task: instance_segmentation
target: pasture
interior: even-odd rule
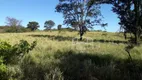
[[[18,65],[20,70],[13,75],[20,74],[20,79],[18,76],[18,79],[29,80],[121,80],[136,80],[142,77],[141,76],[137,74],[141,74],[142,67],[141,62],[142,64],[142,56],[141,52],[142,52],[142,46],[136,47],[132,50],[131,51],[131,55],[133,59],[134,63],[133,64],[129,61],[129,57],[127,51],[126,53],[125,48],[128,44],[126,39],[125,41],[123,34],[119,33],[101,32],[87,32],[84,36],[84,41],[81,41],[75,42],[76,38],[79,38],[78,33],[79,32],[71,32],[65,31],[63,32],[54,31],[50,32],[38,32],[16,33],[1,33],[0,35],[0,39],[4,41],[6,41],[13,45],[17,43],[21,40],[26,40],[30,43],[34,41],[37,41],[37,45],[30,53],[25,55]],[[88,39],[88,44],[85,39]],[[17,68],[16,66],[14,70]]]
[[[84,41],[83,40],[83,44],[77,44],[73,43],[76,42],[77,40],[75,39],[79,38],[79,36],[78,32],[69,32],[67,31],[59,33],[58,31],[55,31],[51,32],[37,32],[19,33],[1,33],[0,36],[1,40],[10,42],[10,44],[15,44],[19,42],[21,40],[27,40],[28,42],[37,41],[37,45],[36,48],[30,53],[34,54],[38,53],[42,54],[53,53],[59,50],[63,51],[72,50],[76,52],[80,52],[94,54],[104,55],[108,54],[113,56],[117,58],[127,58],[128,56],[125,50],[125,48],[128,44],[127,45],[127,40],[125,40],[123,34],[119,33],[101,32],[87,32],[84,36],[84,40],[88,39],[92,43],[86,44],[88,45],[92,44],[91,45],[90,47],[84,47],[87,45],[84,45],[84,44],[88,42]],[[141,59],[141,57],[142,57],[140,53],[142,50],[142,48],[140,47],[136,47],[132,52],[133,58],[135,57]],[[78,43],[80,42],[78,39],[78,42]],[[80,48],[83,47],[83,49]],[[72,41],[74,40],[74,42]]]

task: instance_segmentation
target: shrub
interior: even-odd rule
[[[16,32],[14,33],[25,32],[30,32],[31,30],[27,28],[21,27],[9,27],[4,29],[6,30],[3,32],[7,32],[11,33]]]
[[[19,64],[18,63],[22,58],[22,57],[36,46],[36,41],[34,41],[34,42],[30,44],[26,41],[25,40],[21,40],[19,44],[16,44],[13,46],[8,43],[4,41],[0,41],[0,79],[3,80],[7,80],[11,78],[19,73],[19,70],[16,70],[16,66],[15,68],[12,68],[12,64],[13,65]],[[15,70],[12,70],[13,69]]]
[[[22,57],[36,46],[36,41],[35,41],[30,45],[27,41],[23,40],[21,40],[19,44],[14,44],[16,45],[12,46],[8,43],[6,42],[0,42],[0,57],[1,55],[4,59],[4,63],[9,64],[9,63],[13,63],[18,62],[14,59],[21,58]]]
[[[3,64],[3,59],[4,58],[0,57],[0,78],[1,80],[5,80],[6,78],[7,68],[5,64]]]

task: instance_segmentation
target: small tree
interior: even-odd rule
[[[57,27],[57,28],[60,34],[62,27],[63,26],[59,24]]]
[[[6,17],[6,23],[5,21],[6,25],[6,26],[13,27],[20,27],[22,22],[22,20],[19,20],[15,18],[10,17]]]
[[[61,30],[62,26],[63,25],[58,24],[60,25],[57,26],[58,30]]]
[[[55,24],[54,21],[50,20],[46,21],[45,20],[44,26],[47,30],[51,30],[52,27],[56,25]]]
[[[10,17],[6,17],[6,22],[5,22],[7,27],[9,28],[6,29],[6,33],[7,31],[10,32],[20,32],[20,30],[22,27],[21,23],[22,25],[22,20],[19,20],[15,18]]]
[[[29,22],[27,25],[27,28],[31,29],[31,31],[33,31],[39,28],[40,27],[38,22],[32,21],[33,22]]]

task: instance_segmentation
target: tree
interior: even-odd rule
[[[74,27],[77,26],[75,27],[79,28],[80,38],[80,40],[82,40],[82,36],[83,36],[87,29],[87,28],[91,28],[96,25],[101,23],[101,19],[100,6],[98,3],[95,3],[95,5],[89,6],[90,2],[90,0],[85,0],[87,1],[83,0],[59,0],[59,4],[56,7],[56,12],[62,13],[64,18],[64,24],[66,24],[70,26],[74,25],[76,26],[72,26]]]
[[[5,21],[7,28],[4,30],[7,32],[20,32],[21,28],[22,28],[24,27],[20,24],[22,24],[22,20],[19,20],[15,18],[10,17],[6,17],[6,23]]]
[[[10,17],[6,17],[6,22],[7,26],[12,27],[20,27],[21,26],[22,20],[19,20],[15,18]]]
[[[29,22],[27,25],[27,28],[31,29],[31,31],[33,31],[39,28],[40,27],[38,22],[32,21],[33,22]]]
[[[108,0],[110,1],[106,0],[101,0],[105,2],[103,3],[108,3],[113,5],[112,11],[116,13],[117,14],[119,19],[120,19],[120,22],[119,23],[121,27],[119,28],[124,31],[124,35],[126,39],[126,33],[129,33],[134,35],[134,39],[132,35],[130,39],[131,43],[138,44],[139,44],[141,40],[142,28],[142,22],[141,24],[142,16],[142,0]]]
[[[47,30],[51,30],[52,27],[56,25],[55,24],[54,21],[50,20],[46,21],[45,20],[44,26]]]
[[[121,27],[119,28],[121,29],[124,31],[124,35],[126,38],[126,33],[134,34],[133,35],[132,37],[131,35],[131,43],[138,44],[139,44],[141,40],[142,30],[142,22],[141,24],[142,18],[142,0],[99,0],[97,1],[101,4],[111,4],[113,5],[112,10],[113,12],[117,14],[119,19],[120,19],[120,22],[119,23]],[[93,5],[95,0],[91,0],[90,3],[91,1],[91,5]],[[133,37],[134,36],[134,39]]]
[[[74,30],[78,30],[77,24],[78,25],[76,22],[72,22],[71,25],[72,26]]]
[[[57,27],[57,28],[60,34],[62,27],[62,25],[60,23]]]
[[[60,25],[57,26],[58,30],[61,30],[62,26],[63,25],[58,24]]]
[[[139,44],[140,43],[140,39],[142,32],[142,22],[141,24],[142,18],[142,0],[115,0],[117,1],[113,1],[113,7],[114,5],[113,9],[113,13],[114,11],[117,15],[118,13],[118,17],[120,20],[119,24],[121,25],[121,29],[124,29],[124,33],[127,33],[128,32],[133,34],[134,36],[134,40],[131,38],[133,40],[135,44]]]

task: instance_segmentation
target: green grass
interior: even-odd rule
[[[125,48],[127,45],[127,40],[125,40],[123,34],[114,33],[106,32],[108,33],[102,32],[87,32],[84,36],[84,41],[86,37],[87,38],[91,38],[89,39],[94,41],[93,42],[88,44],[74,44],[73,46],[72,39],[76,38],[80,38],[78,32],[67,32],[67,31],[59,33],[58,31],[55,31],[51,32],[40,32],[18,33],[1,33],[0,35],[0,39],[6,41],[10,42],[10,44],[15,44],[19,42],[19,40],[26,40],[31,43],[32,42],[36,40],[37,42],[37,46],[30,53],[30,54],[25,55],[25,56],[21,62],[20,67],[21,65],[21,70],[23,70],[23,75],[24,75],[22,79],[27,80],[33,79],[34,80],[63,80],[61,79],[68,80],[97,80],[95,79],[102,80],[137,80],[139,79],[137,73],[137,71],[141,71],[142,56],[141,51],[142,53],[142,46],[136,47],[132,50],[131,51],[132,58],[134,59],[134,64],[135,66],[131,65],[131,64],[128,59],[128,55],[126,51],[125,52]],[[41,73],[40,70],[44,70]]]
[[[103,55],[104,54],[110,54],[114,56],[115,57],[122,58],[126,58],[128,56],[124,49],[127,44],[124,42],[127,42],[127,40],[125,40],[122,34],[114,33],[96,32],[88,32],[83,36],[86,38],[90,38],[90,40],[95,40],[91,43],[88,43],[92,45],[89,47],[84,47],[87,45],[81,44],[72,45],[72,39],[77,38],[79,38],[78,32],[64,32],[58,33],[58,31],[53,31],[55,32],[40,32],[22,33],[4,33],[0,34],[0,39],[3,40],[10,42],[12,44],[18,43],[20,39],[21,40],[27,40],[28,42],[32,42],[36,40],[38,44],[37,43],[37,47],[30,53],[35,53],[46,54],[47,52],[52,53],[56,52],[58,50],[62,50],[60,51],[67,50],[75,50],[75,52],[82,52],[94,54],[98,53]],[[135,57],[137,56],[140,60],[142,57],[142,55],[140,53],[142,50],[142,48],[141,47],[137,47],[132,51],[132,55],[135,54],[137,54],[133,56]],[[83,45],[83,49],[82,47]],[[138,53],[138,57],[137,55]]]

